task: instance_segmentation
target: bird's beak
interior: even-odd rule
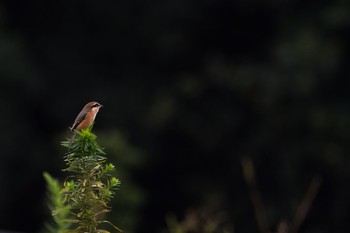
[[[100,104],[100,108],[103,108],[105,106],[101,105]]]

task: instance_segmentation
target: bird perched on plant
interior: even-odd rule
[[[71,131],[76,130],[86,129],[90,126],[91,126],[94,121],[97,114],[100,108],[104,106],[95,101],[94,101],[92,102],[87,103],[78,115],[75,120],[72,127],[71,128],[70,127]]]
[[[78,131],[82,129],[87,129],[88,127],[92,125],[99,110],[99,109],[104,106],[95,101],[93,101],[88,103],[87,103],[78,115],[75,120],[71,128],[70,128],[72,133],[75,129],[76,130]],[[70,144],[76,135],[76,133],[74,132],[72,138],[71,136],[71,140]],[[70,145],[68,150],[69,150],[71,145]]]

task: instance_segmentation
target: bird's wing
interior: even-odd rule
[[[72,131],[85,119],[88,112],[80,112],[76,119],[75,120],[72,127],[71,126],[71,131]]]

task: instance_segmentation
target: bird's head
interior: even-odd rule
[[[102,107],[104,106],[99,103],[95,101],[92,101],[85,105],[84,109],[88,111],[95,110],[93,111],[97,111]]]

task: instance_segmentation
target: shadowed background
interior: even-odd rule
[[[31,233],[42,231],[45,222],[50,222],[49,210],[46,206],[45,187],[41,172],[46,171],[63,180],[65,176],[61,171],[64,167],[62,156],[65,151],[59,143],[66,138],[68,129],[85,103],[96,99],[105,106],[98,115],[94,130],[99,142],[117,168],[116,176],[122,180],[121,190],[117,193],[109,219],[127,232],[164,232],[173,218],[183,221],[189,211],[205,212],[218,217],[223,228],[239,232],[258,232],[254,211],[242,173],[241,157],[251,157],[255,165],[258,185],[266,210],[270,226],[273,230],[281,220],[292,219],[314,175],[322,176],[322,185],[301,228],[301,232],[347,232],[349,219],[350,189],[348,184],[350,176],[349,142],[350,138],[349,75],[350,4],[346,1],[295,1],[291,0],[273,1],[181,0],[159,1],[15,1],[5,0],[0,3],[0,98],[1,102],[0,167],[0,228]]]

